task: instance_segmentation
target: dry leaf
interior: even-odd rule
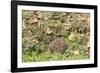
[[[47,27],[46,32],[47,34],[51,34],[52,32],[49,27],[48,29]]]
[[[70,26],[72,24],[68,23],[63,23],[64,26]]]
[[[79,50],[74,50],[76,51],[73,51],[74,56],[75,55],[79,55],[80,54]]]
[[[30,23],[37,23],[39,20],[36,18],[32,20],[31,19]]]
[[[68,38],[70,41],[74,41],[75,39],[75,34],[72,32],[68,37]]]
[[[35,43],[39,43],[40,42],[36,39],[31,40]]]

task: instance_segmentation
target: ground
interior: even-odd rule
[[[89,45],[90,39],[90,14],[88,13],[84,13],[66,12],[55,12],[41,11],[23,10],[22,11],[22,45],[22,61],[25,62],[29,62],[46,61],[52,61],[57,60],[55,61],[62,60],[78,60],[89,59],[90,57],[90,43]],[[65,42],[63,43],[67,45],[67,47],[63,47],[64,51],[63,53],[57,52],[60,48],[61,49],[57,43],[52,45],[53,47],[52,49],[53,49],[57,50],[52,53],[51,52],[49,47],[47,46],[57,38],[63,38]]]

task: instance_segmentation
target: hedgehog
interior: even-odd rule
[[[68,47],[64,39],[62,38],[58,38],[60,37],[56,38],[52,41],[49,43],[48,48],[48,49],[50,53],[57,52],[63,54]]]

